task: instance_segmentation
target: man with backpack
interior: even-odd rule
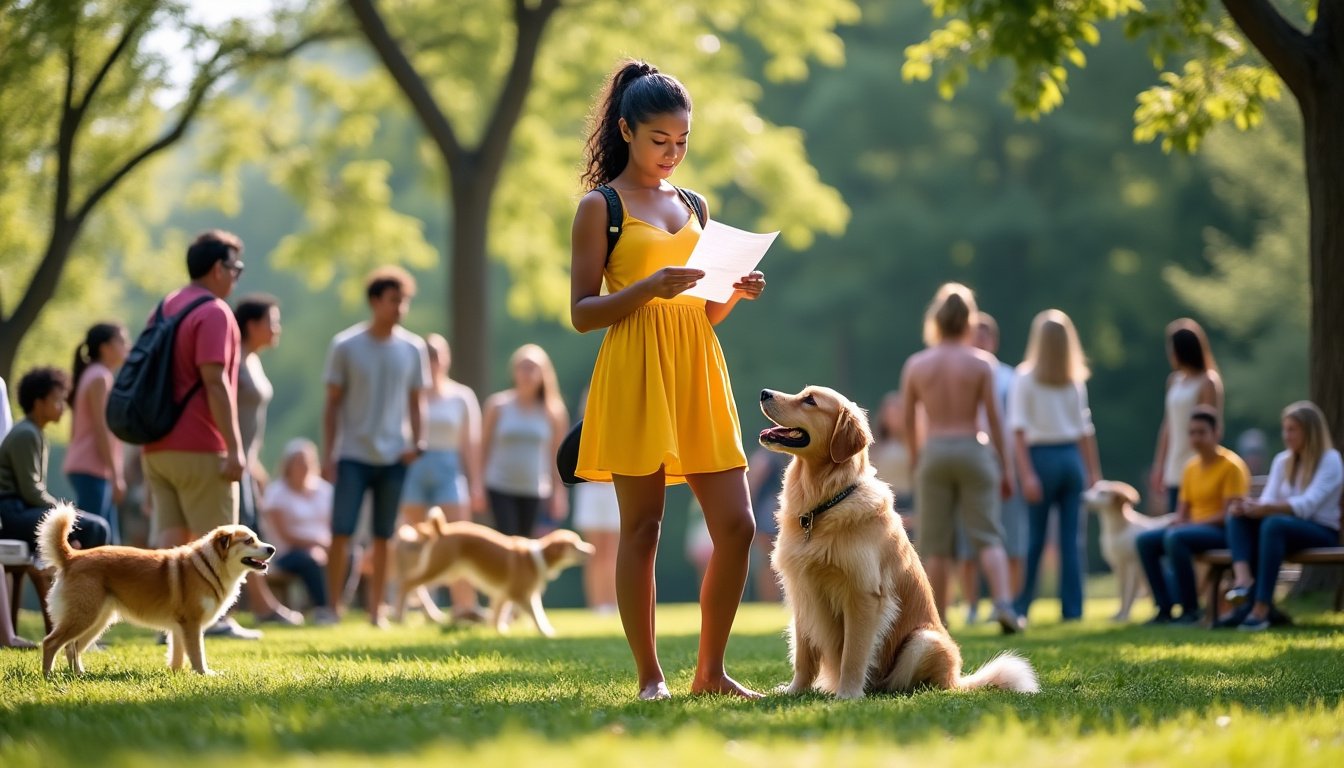
[[[143,466],[152,501],[151,541],[162,548],[184,544],[219,526],[238,523],[239,481],[244,470],[236,397],[242,338],[232,310],[224,300],[231,294],[243,269],[241,240],[231,233],[213,229],[199,235],[187,250],[186,263],[191,283],[166,297],[150,323],[172,323],[170,382],[157,382],[180,410],[168,433],[143,444]],[[226,617],[210,633],[255,639],[261,633],[244,629]],[[141,390],[152,389],[155,382],[149,381]],[[127,362],[135,364],[135,352]]]

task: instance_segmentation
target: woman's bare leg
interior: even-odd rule
[[[635,477],[618,475],[613,478],[620,510],[621,528],[616,561],[616,596],[623,627],[636,662],[640,698],[648,700],[671,697],[657,657],[655,633],[655,607],[656,593],[654,568],[665,504],[665,481],[662,469],[651,475]]]
[[[709,534],[714,545],[702,584],[701,599],[702,624],[696,673],[692,686],[692,693],[713,693],[755,698],[761,695],[742,686],[728,676],[724,667],[724,657],[731,630],[745,588],[755,527],[744,468],[721,472],[693,475],[686,478],[702,507]]]
[[[587,604],[589,608],[604,608],[616,605],[616,556],[619,545],[619,531],[600,530],[583,532],[583,538],[594,546],[595,553],[584,566],[584,585]]]

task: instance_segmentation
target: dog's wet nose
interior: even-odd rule
[[[762,402],[767,401],[773,399],[774,393],[772,390],[767,389],[763,389],[761,392],[760,398]]]
[[[276,547],[272,545],[266,545],[265,548],[268,557],[275,554],[276,550],[277,552]]]

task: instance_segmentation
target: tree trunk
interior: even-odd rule
[[[1336,447],[1344,446],[1344,73],[1335,67],[1321,66],[1315,69],[1310,97],[1301,100],[1304,129],[1304,149],[1310,209],[1311,316],[1310,325],[1310,363],[1311,399],[1323,409]],[[1333,588],[1344,580],[1344,570],[1328,567],[1305,567],[1295,591],[1307,591]]]
[[[450,194],[452,216],[450,249],[445,254],[445,267],[450,273],[448,320],[453,351],[453,377],[469,386],[483,399],[489,394],[491,337],[490,330],[487,248],[488,213],[495,179],[484,179],[467,161],[451,171]]]
[[[57,219],[53,221],[53,230],[43,257],[26,291],[9,317],[0,319],[0,375],[9,385],[12,392],[16,384],[14,367],[20,343],[36,323],[42,308],[53,298],[61,275],[70,256],[73,244],[82,226],[82,221],[69,222]]]

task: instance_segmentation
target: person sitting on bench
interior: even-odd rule
[[[1239,630],[1260,631],[1268,628],[1279,570],[1286,555],[1305,549],[1338,546],[1340,539],[1340,502],[1344,479],[1344,462],[1332,442],[1325,418],[1318,406],[1305,400],[1289,405],[1282,414],[1282,438],[1286,449],[1275,457],[1264,490],[1258,500],[1244,499],[1232,503],[1228,520],[1228,536],[1233,558],[1234,585],[1225,595],[1229,603],[1240,607],[1224,625],[1236,622]]]

